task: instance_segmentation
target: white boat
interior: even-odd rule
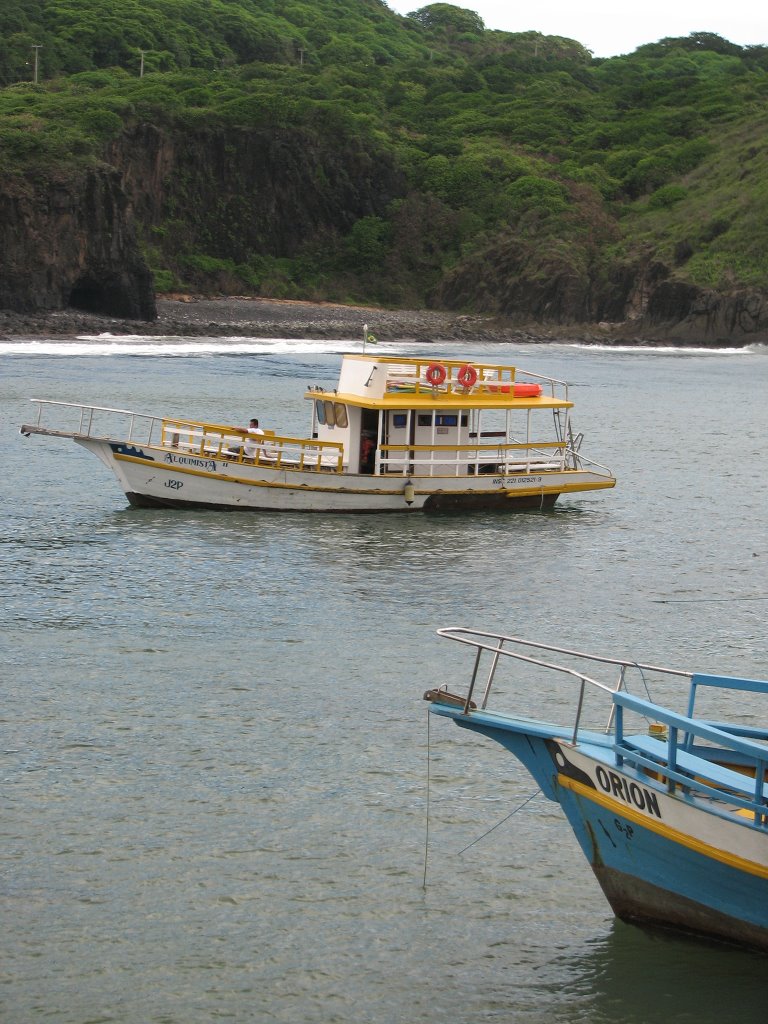
[[[336,512],[384,512],[495,509],[513,510],[550,508],[560,495],[615,486],[610,470],[586,458],[581,451],[582,435],[573,432],[567,383],[510,366],[459,360],[389,357],[345,354],[336,390],[312,386],[304,393],[311,406],[311,435],[304,439],[266,432],[254,453],[245,428],[174,416],[157,416],[126,410],[36,399],[37,418],[21,427],[21,434],[69,438],[93,453],[113,471],[132,506],[157,507]]]

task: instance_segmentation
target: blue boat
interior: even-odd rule
[[[471,663],[466,693],[450,692],[445,685],[426,691],[431,713],[453,719],[458,726],[497,741],[523,764],[547,798],[559,802],[617,918],[645,927],[669,929],[768,952],[768,729],[759,724],[766,721],[768,681],[693,673],[585,653],[492,632],[450,626],[437,632],[469,649]],[[545,706],[564,720],[559,726],[528,715],[529,706],[537,716]]]

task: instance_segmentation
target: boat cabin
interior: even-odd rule
[[[530,373],[519,374],[514,366],[445,360],[415,359],[347,354],[343,360],[337,389],[310,388],[305,397],[312,402],[312,439],[343,444],[346,473],[457,476],[562,468],[570,430],[567,384]],[[547,437],[541,435],[543,410],[553,413]]]

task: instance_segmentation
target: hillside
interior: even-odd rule
[[[472,11],[437,2],[400,18],[380,0],[295,0],[290,4],[249,0],[127,0],[117,8],[108,0],[20,0],[0,15],[0,309],[38,310],[70,307],[151,320],[156,292],[246,294],[493,314],[522,323],[614,323],[619,330],[720,342],[768,338],[766,95],[768,91],[768,47],[741,47],[706,33],[651,43],[626,56],[597,61],[577,40],[489,31]]]

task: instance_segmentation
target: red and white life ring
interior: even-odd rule
[[[457,381],[463,387],[469,389],[473,387],[477,381],[478,377],[478,371],[472,366],[468,364],[464,364],[459,370],[457,374]]]
[[[425,376],[428,383],[433,386],[438,386],[444,382],[447,375],[445,367],[439,363],[430,363],[427,369]]]

